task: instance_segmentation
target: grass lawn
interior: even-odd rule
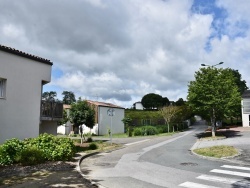
[[[232,146],[226,146],[222,145],[220,146],[216,146],[205,148],[195,149],[194,152],[200,155],[205,156],[219,158],[228,157],[233,156],[238,154],[238,153],[237,149]]]

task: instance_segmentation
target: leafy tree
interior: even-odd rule
[[[57,97],[57,93],[55,91],[51,91],[49,92],[43,92],[42,96],[42,100],[50,101],[54,101],[58,99],[55,98]]]
[[[160,95],[152,93],[150,93],[144,96],[143,97],[141,101],[142,104],[144,108],[149,109],[158,109],[163,106],[168,105],[169,105],[169,101],[167,97],[164,98]]]
[[[75,96],[73,92],[69,91],[63,91],[62,96],[63,94],[63,103],[66,104],[71,104],[75,102],[76,102]]]
[[[209,67],[205,68],[202,68],[195,73],[195,81],[191,81],[189,84],[188,93],[188,103],[193,110],[199,115],[206,119],[210,118],[212,129],[212,136],[215,137],[215,125],[217,120],[220,120],[227,115],[231,115],[232,109],[240,108],[241,96],[237,84],[236,86],[235,78],[232,72],[225,69],[218,69],[214,67]]]
[[[168,133],[170,128],[170,123],[172,123],[177,119],[179,111],[180,111],[180,107],[176,106],[175,106],[169,105],[171,106],[166,106],[160,109],[160,112],[164,119],[167,124],[168,128]]]
[[[61,121],[58,121],[58,125],[62,125],[67,123],[69,120],[68,114],[66,110],[64,108],[63,113],[63,117]]]
[[[74,125],[74,126],[78,127],[83,124],[84,124],[91,129],[92,129],[95,123],[95,110],[89,105],[88,105],[87,101],[81,100],[81,98],[79,98],[79,100],[71,105],[70,113],[70,117],[71,121]]]
[[[181,98],[179,98],[175,103],[176,106],[181,106],[185,105],[185,101]]]

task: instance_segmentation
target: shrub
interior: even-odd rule
[[[16,159],[24,147],[24,143],[21,141],[15,138],[12,139],[8,140],[4,143],[4,144],[0,146],[0,165],[9,165],[14,163],[15,161],[16,163]]]
[[[21,164],[26,166],[27,165],[33,165],[42,163],[46,160],[44,156],[44,154],[41,150],[34,146],[30,147],[28,147],[21,151],[19,158],[19,160],[18,160]]]
[[[55,161],[56,160],[69,160],[72,158],[76,151],[75,148],[75,146],[72,140],[68,138],[58,138],[52,135],[45,133],[40,135],[36,138],[26,140],[28,146],[35,146],[43,152],[46,159],[49,160]]]
[[[88,137],[87,140],[87,142],[90,142],[88,143],[92,142],[93,142],[93,141],[92,137]]]
[[[96,143],[92,143],[89,145],[89,149],[92,150],[98,149],[98,147]]]
[[[142,134],[142,129],[139,127],[138,127],[134,129],[134,136],[141,136]]]
[[[134,129],[134,136],[144,136],[151,135],[155,135],[159,133],[156,127],[150,126],[141,126],[143,127],[138,127]]]

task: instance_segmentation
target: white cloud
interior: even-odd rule
[[[112,0],[108,1],[102,0],[89,0],[71,1],[63,0],[59,3],[53,0],[35,1],[22,0],[23,2],[3,0],[0,4],[3,8],[0,14],[0,43],[52,60],[55,63],[53,67],[62,71],[60,76],[54,75],[51,83],[44,87],[56,87],[59,93],[64,90],[69,90],[84,98],[104,100],[128,107],[148,93],[156,93],[173,100],[181,98],[186,99],[188,82],[193,79],[194,72],[199,69],[201,63],[214,64],[224,60],[225,65],[238,70],[243,74],[243,78],[250,82],[246,70],[250,68],[248,64],[249,60],[249,28],[242,27],[240,31],[245,35],[232,37],[237,23],[250,23],[250,16],[245,7],[241,13],[242,4],[231,0],[227,1],[216,1],[218,6],[225,8],[228,12],[228,17],[224,20],[228,30],[221,38],[208,38],[217,31],[211,27],[214,17],[208,14],[204,15],[191,12],[193,1],[187,0],[180,1],[172,0],[134,0],[122,1]],[[210,39],[211,51],[206,51],[205,47]]]

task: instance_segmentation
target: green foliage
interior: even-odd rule
[[[225,69],[218,69],[214,67],[210,67],[206,68],[201,68],[195,75],[195,81],[191,81],[189,85],[188,94],[188,103],[191,107],[197,114],[202,116],[203,118],[211,121],[214,128],[216,120],[220,120],[227,116],[232,116],[237,110],[241,108],[241,96],[239,90],[239,88],[236,83],[236,78],[232,72]],[[212,130],[213,134],[214,134],[214,129]]]
[[[125,110],[125,117],[128,117],[133,120],[136,119],[159,119],[163,117],[159,114],[159,112],[157,111],[153,111],[137,110]]]
[[[92,137],[88,137],[87,140],[87,142],[90,142],[88,143],[92,142],[93,142],[93,141]]]
[[[73,92],[69,91],[63,91],[62,96],[63,94],[63,103],[66,104],[71,104],[75,102],[76,102],[75,96]]]
[[[169,105],[169,101],[167,97],[164,98],[160,95],[152,93],[151,93],[144,95],[141,101],[142,104],[144,108],[149,109],[156,109],[154,108],[158,109],[160,107],[167,105]]]
[[[26,148],[20,152],[19,159],[17,161],[21,163],[21,164],[25,166],[30,165],[34,165],[39,164],[45,162],[46,159],[45,159],[43,151],[34,146],[30,146]]]
[[[150,126],[141,126],[143,127],[138,127],[134,129],[134,136],[144,136],[151,135],[155,135],[159,133],[156,127]]]
[[[51,101],[55,101],[56,99],[57,94],[56,91],[51,91],[49,92],[44,92],[42,95],[42,100]]]
[[[78,103],[73,103],[71,106],[70,114],[70,118],[74,125],[78,127],[84,124],[91,129],[92,129],[95,123],[95,110],[89,105],[88,105],[87,101],[84,101],[80,99],[76,102]]]
[[[40,135],[39,136],[39,137],[32,139],[27,140],[27,145],[34,146],[35,146],[41,150],[44,154],[45,158],[48,160],[54,160],[52,161],[61,160],[70,160],[73,156],[75,153],[75,148],[74,144],[72,140],[68,138],[58,138],[52,135],[45,133]]]
[[[95,150],[98,149],[98,145],[95,143],[91,143],[89,146],[90,151],[91,150]]]
[[[22,150],[23,150],[24,146],[23,142],[15,138],[8,140],[4,143],[4,144],[0,146],[0,165],[6,165],[13,164],[16,160],[16,159]]]

